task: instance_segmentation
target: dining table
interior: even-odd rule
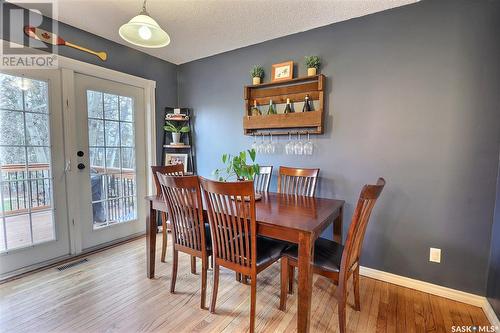
[[[255,203],[256,212],[257,234],[289,242],[298,245],[298,287],[297,332],[309,332],[310,324],[313,275],[312,263],[314,256],[314,242],[325,230],[333,222],[333,240],[342,244],[342,227],[344,200],[312,197],[270,192],[261,192],[262,198]],[[157,211],[163,212],[168,211],[163,197],[153,195],[145,198],[149,204],[149,211],[146,220],[147,277],[153,280],[155,271],[157,221],[156,217]]]

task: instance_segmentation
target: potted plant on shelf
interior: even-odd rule
[[[308,76],[312,76],[316,75],[318,70],[319,70],[321,63],[321,61],[319,57],[317,56],[306,56],[305,58],[305,62],[307,69]]]
[[[172,133],[172,140],[174,145],[179,145],[180,143],[180,138],[182,133],[188,133],[190,130],[189,126],[177,126],[171,122],[167,121],[165,127],[164,125],[164,130]]]
[[[264,69],[263,67],[259,65],[255,65],[250,72],[252,79],[253,84],[260,84],[264,76]]]

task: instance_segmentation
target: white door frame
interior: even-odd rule
[[[75,95],[74,74],[75,72],[134,86],[144,89],[144,109],[146,113],[145,130],[147,147],[146,152],[147,159],[146,164],[146,174],[147,180],[146,189],[146,193],[151,196],[154,192],[153,178],[150,166],[156,164],[156,140],[155,97],[156,81],[143,78],[70,58],[59,55],[57,55],[58,64],[58,68],[61,72],[61,76],[63,107],[63,113],[64,131],[74,130],[75,122],[70,116],[76,108],[75,103]],[[82,253],[81,235],[79,228],[75,223],[73,218],[78,208],[75,200],[68,194],[67,198],[68,202],[67,207],[68,215],[70,246],[70,252],[69,257]],[[73,167],[76,167],[76,160],[74,156],[74,152],[70,151],[73,143],[65,141],[64,145],[66,164],[66,169],[70,172]],[[51,264],[65,258],[57,258],[50,260],[24,268],[11,274],[14,275]],[[66,187],[73,186],[72,177],[68,177],[68,172],[66,172]],[[22,47],[26,46],[4,40],[0,38],[0,44],[5,42]],[[142,198],[138,198],[138,205],[139,203]],[[67,138],[72,136],[64,135]]]
[[[156,164],[156,132],[155,109],[155,94],[156,82],[151,80],[146,79],[65,57],[58,56],[59,67],[62,72],[63,99],[65,131],[67,134],[71,133],[75,133],[76,122],[73,118],[76,112],[75,89],[74,74],[79,73],[113,81],[137,87],[144,89],[144,109],[146,113],[145,127],[146,141],[147,144],[146,151],[147,160],[145,173],[147,178],[146,191],[148,195],[153,193],[153,178],[150,166]],[[80,226],[75,221],[75,216],[78,216],[78,201],[74,193],[68,192],[68,209],[70,228],[70,243],[71,255],[81,254],[82,250],[81,233]],[[77,161],[73,149],[74,145],[73,142],[65,142],[65,150],[67,170],[67,175],[66,179],[68,188],[77,188],[75,182],[77,177],[71,177],[72,173],[76,170]],[[140,201],[144,198],[138,198],[138,204],[146,204]],[[67,139],[72,135],[66,135]],[[145,217],[137,217],[140,219]]]

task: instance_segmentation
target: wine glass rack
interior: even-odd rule
[[[245,113],[243,119],[243,127],[245,135],[259,135],[263,132],[268,132],[272,131],[272,135],[287,135],[291,132],[297,132],[315,134],[322,134],[324,130],[324,96],[325,76],[321,74],[313,76],[303,77],[283,81],[244,86]],[[267,107],[271,99],[276,105],[285,103],[287,99],[291,100],[294,106],[301,106],[291,113],[281,113],[278,107],[278,114],[274,114],[266,115]],[[314,106],[313,111],[301,112],[306,95],[308,95]],[[251,110],[255,101],[263,115],[251,115]]]

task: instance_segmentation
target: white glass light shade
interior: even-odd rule
[[[129,22],[121,26],[119,30],[119,35],[128,42],[135,45],[150,48],[158,48],[166,46],[170,43],[170,37],[158,24],[158,23],[148,15],[140,14],[131,19]]]

